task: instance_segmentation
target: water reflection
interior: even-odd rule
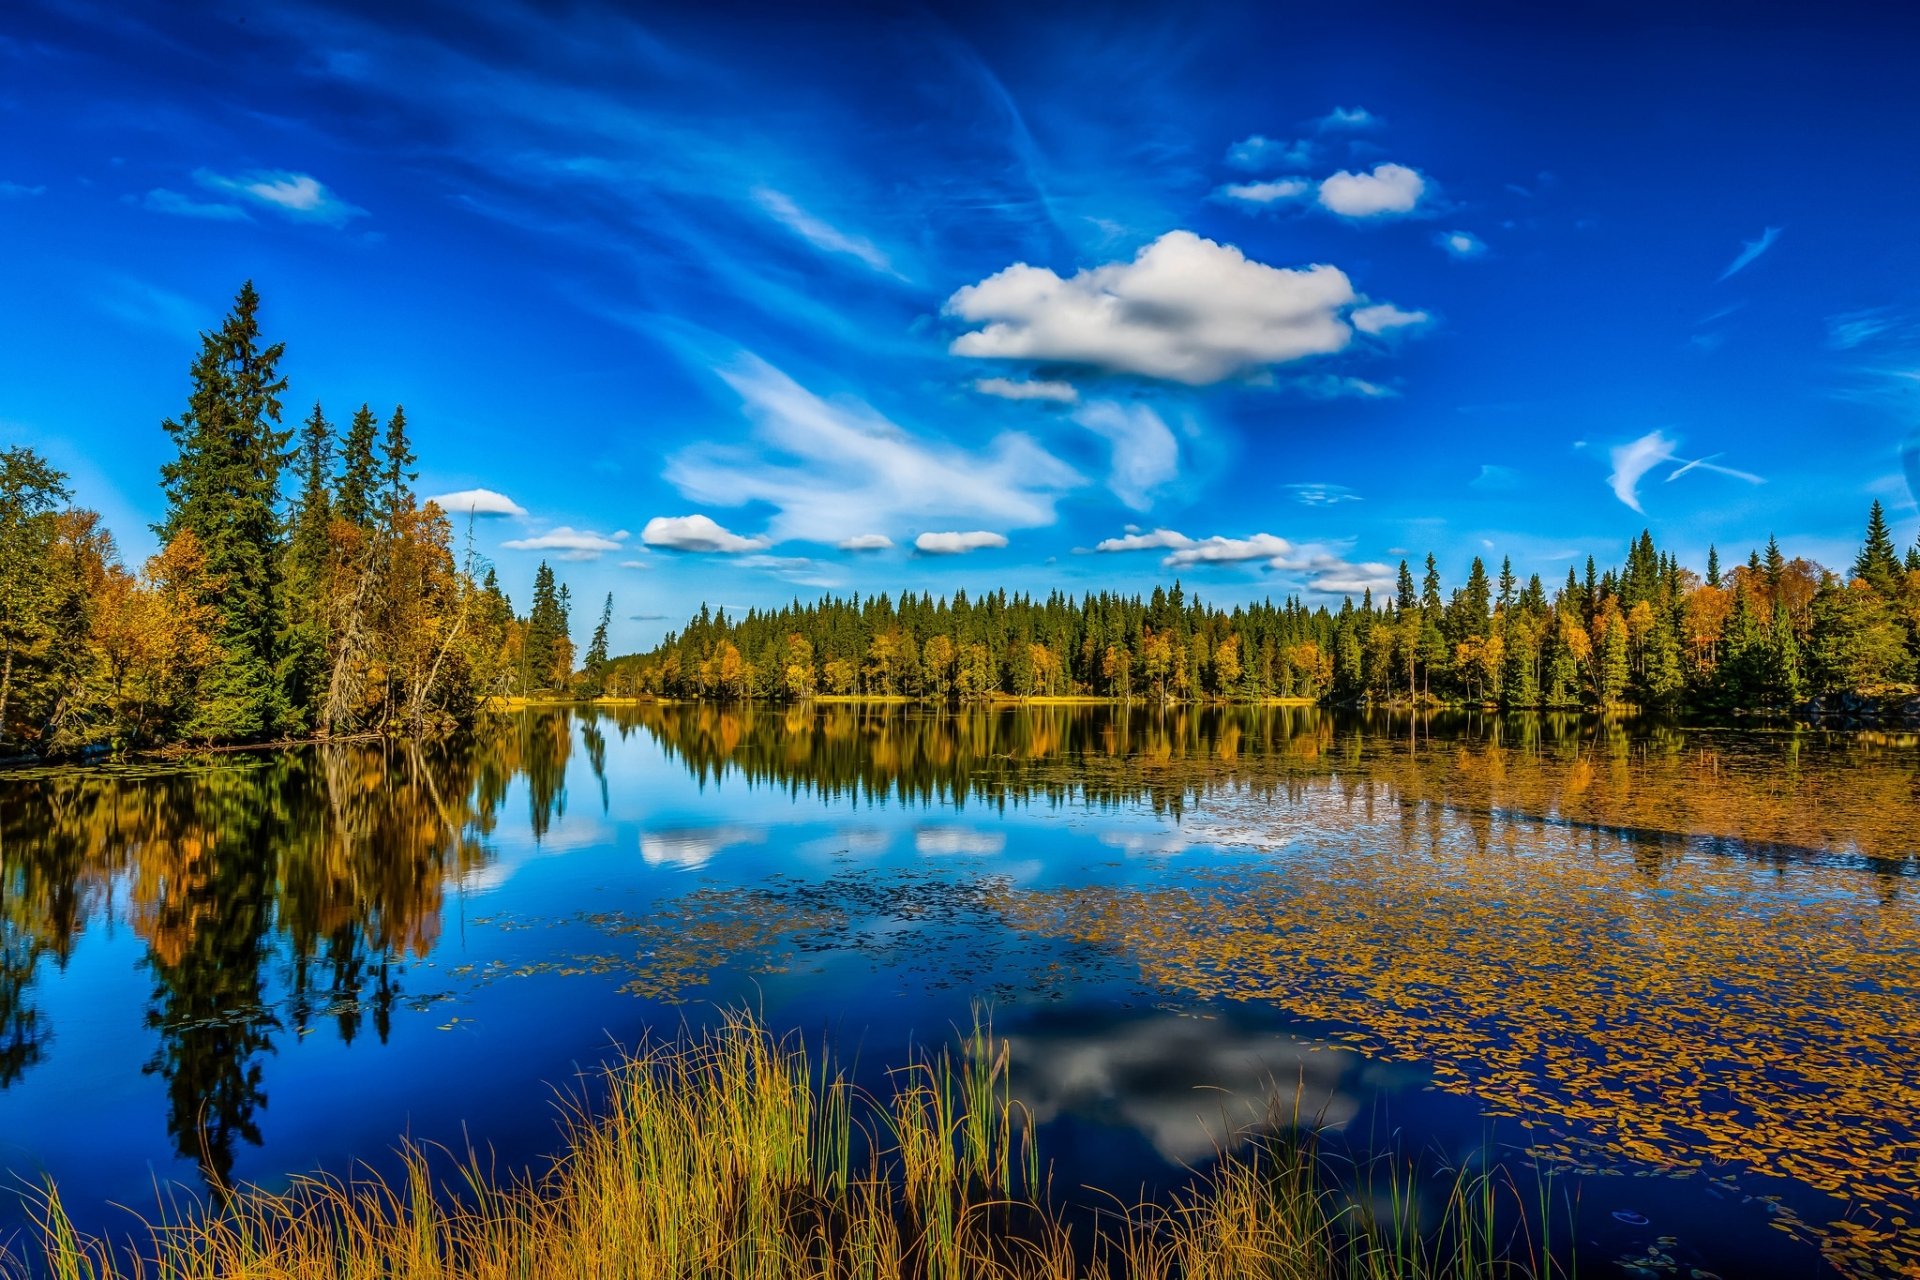
[[[221,1188],[261,1131],[286,1047],[301,1036],[383,1047],[420,992],[422,967],[449,949],[451,895],[487,885],[515,952],[476,917],[469,1004],[491,983],[592,976],[628,1002],[740,997],[743,989],[700,986],[721,972],[786,983],[873,1025],[877,1047],[904,991],[1058,1003],[1012,1028],[1023,1097],[1045,1119],[1082,1117],[1122,1127],[1174,1163],[1203,1157],[1226,1125],[1257,1117],[1272,1083],[1303,1088],[1302,1106],[1336,1122],[1383,1087],[1381,1055],[1426,1064],[1440,1084],[1514,1113],[1590,1125],[1617,1158],[1666,1166],[1689,1150],[1851,1198],[1890,1219],[1917,1200],[1920,1061],[1899,1035],[1916,989],[1920,744],[1886,735],[1724,733],[1540,715],[1339,718],[1312,708],[1010,708],[955,714],[848,705],[784,708],[643,704],[582,713],[526,712],[455,744],[346,743],[176,767],[0,775],[0,1092],[41,1075],[58,1054],[52,989],[83,943],[124,925],[139,947],[146,1065],[173,1149]],[[502,838],[609,859],[539,898],[512,880]],[[1267,1022],[1113,1013],[1115,993],[1263,1002]],[[1316,1046],[1336,1026],[1369,1028],[1368,1055]],[[543,988],[532,1032],[568,1023],[574,1008]],[[382,1145],[406,1125],[405,1114],[380,1114]],[[603,1005],[577,1016],[604,1043]],[[1227,874],[1222,846],[1258,852]],[[304,1105],[288,1090],[275,1116]]]

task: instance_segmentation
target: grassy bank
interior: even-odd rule
[[[210,1214],[155,1221],[134,1240],[111,1243],[78,1235],[53,1188],[42,1200],[28,1267],[65,1280],[331,1277],[335,1280],[638,1278],[1021,1280],[1183,1280],[1552,1276],[1541,1240],[1500,1240],[1493,1221],[1516,1217],[1515,1188],[1500,1175],[1461,1175],[1415,1231],[1416,1201],[1404,1168],[1356,1199],[1324,1182],[1311,1143],[1268,1143],[1223,1159],[1206,1178],[1166,1205],[1133,1206],[1115,1197],[1096,1227],[1061,1215],[1023,1113],[1006,1088],[1007,1047],[978,1026],[959,1047],[894,1073],[886,1097],[864,1092],[824,1070],[796,1040],[779,1040],[740,1017],[709,1034],[639,1053],[612,1071],[601,1114],[571,1116],[565,1152],[541,1176],[498,1180],[476,1159],[438,1190],[426,1154],[409,1152],[404,1181],[306,1179],[283,1195],[242,1188]]]

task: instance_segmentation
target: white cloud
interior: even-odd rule
[[[140,206],[150,211],[169,215],[220,221],[251,221],[250,215],[240,206],[222,203],[197,201],[180,193],[165,188],[155,188],[139,201]]]
[[[734,534],[703,513],[676,517],[652,517],[644,527],[641,536],[644,544],[683,551],[734,554],[763,550],[771,544],[767,537],[750,538]]]
[[[730,847],[764,843],[766,836],[765,830],[735,824],[701,828],[674,829],[641,833],[640,850],[643,862],[650,866],[664,866],[686,871],[697,870],[705,866],[720,852]]]
[[[1344,398],[1379,399],[1396,397],[1400,393],[1394,388],[1356,377],[1322,373],[1303,376],[1288,380],[1287,385],[1315,400],[1328,400]]]
[[[771,540],[803,539],[832,543],[911,520],[964,520],[1016,528],[1052,524],[1058,498],[1087,479],[1022,433],[995,436],[985,451],[972,451],[916,437],[858,400],[825,401],[759,358],[745,355],[720,375],[743,398],[757,437],[748,448],[696,445],[670,457],[663,475],[693,501],[730,506],[762,501],[778,509],[767,530]]]
[[[1301,168],[1312,165],[1318,147],[1310,140],[1285,141],[1254,134],[1232,145],[1227,152],[1226,163],[1232,167],[1251,172],[1263,170],[1271,171],[1277,168]]]
[[[1455,259],[1467,260],[1484,256],[1488,251],[1485,243],[1471,232],[1456,230],[1437,233],[1434,239],[1436,245]]]
[[[841,550],[862,552],[890,549],[895,545],[892,539],[884,534],[874,533],[866,533],[853,536],[840,541],[835,545]]]
[[[1742,250],[1720,276],[1719,280],[1723,281],[1744,269],[1769,250],[1784,229],[1777,227],[1765,227],[1759,239],[1743,242]]]
[[[1287,270],[1252,261],[1237,249],[1180,229],[1162,235],[1130,261],[1084,269],[1065,280],[1049,269],[1018,263],[955,293],[946,303],[946,312],[983,327],[956,337],[950,350],[969,357],[1063,361],[1198,385],[1216,382],[1248,369],[1340,351],[1352,338],[1341,312],[1359,300],[1345,272],[1327,264]]]
[[[1371,128],[1380,123],[1380,119],[1363,107],[1348,108],[1336,106],[1333,110],[1316,122],[1319,132],[1358,131]]]
[[[798,206],[782,192],[766,187],[756,187],[751,194],[754,200],[770,216],[819,249],[852,257],[876,272],[903,279],[884,253],[870,241],[862,237],[849,235]]]
[[[1415,211],[1428,188],[1427,179],[1416,170],[1396,163],[1382,163],[1366,174],[1343,170],[1322,180],[1319,190],[1319,204],[1330,212],[1343,217],[1362,218],[1405,215]]]
[[[1827,348],[1838,351],[1851,350],[1891,334],[1904,332],[1906,324],[1901,314],[1890,307],[1878,307],[1828,316],[1825,321],[1827,329]]]
[[[586,530],[577,530],[567,526],[561,526],[544,533],[501,543],[504,548],[515,550],[540,551],[560,551],[559,559],[570,561],[584,561],[598,559],[601,554],[619,549],[630,535],[624,529],[608,535]]]
[[[1354,563],[1347,560],[1332,547],[1317,543],[1298,543],[1264,532],[1237,539],[1217,535],[1196,540],[1174,530],[1156,529],[1147,533],[1133,532],[1098,543],[1094,550],[1105,553],[1165,549],[1168,553],[1160,563],[1169,569],[1208,564],[1236,564],[1260,562],[1270,569],[1304,575],[1306,591],[1330,595],[1359,594],[1369,589],[1384,590],[1392,585],[1393,571],[1389,566],[1375,562]]]
[[[528,512],[505,495],[484,487],[446,493],[427,499],[450,515],[525,517]]]
[[[194,173],[195,181],[207,189],[227,193],[269,208],[295,221],[309,222],[338,228],[359,217],[367,216],[367,211],[343,200],[312,175],[282,170],[258,170],[230,178],[202,168]]]
[[[1109,442],[1112,449],[1108,487],[1124,504],[1138,511],[1151,507],[1153,490],[1178,475],[1179,448],[1173,433],[1151,408],[1143,404],[1124,405],[1110,400],[1087,404],[1073,415],[1076,422]]]
[[[1430,323],[1431,317],[1427,312],[1415,310],[1405,310],[1390,303],[1375,303],[1355,309],[1350,318],[1355,328],[1369,335],[1379,335],[1400,329],[1423,325]]]
[[[1009,542],[1003,534],[987,531],[956,532],[923,532],[915,540],[914,545],[921,553],[933,555],[947,555],[962,554],[981,549],[1005,547]]]
[[[1345,502],[1360,501],[1360,496],[1347,486],[1328,483],[1308,482],[1290,484],[1284,487],[1293,492],[1296,501],[1306,506],[1330,506]]]
[[[1675,442],[1657,430],[1626,444],[1611,449],[1612,471],[1608,480],[1616,497],[1631,509],[1644,514],[1637,493],[1638,483],[1647,472],[1662,463],[1673,459]]]
[[[1285,177],[1248,183],[1226,184],[1217,190],[1216,195],[1224,199],[1261,206],[1302,198],[1312,192],[1314,185],[1311,180],[1303,177]]]
[[[915,831],[915,847],[917,852],[926,856],[992,856],[1000,853],[1005,849],[1006,835],[1002,832],[956,827],[922,827]]]
[[[974,389],[979,392],[1010,400],[1042,400],[1060,403],[1074,403],[1078,398],[1078,390],[1071,384],[1064,381],[991,377],[974,380]]]

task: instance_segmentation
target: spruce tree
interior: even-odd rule
[[[328,614],[331,549],[329,530],[332,517],[332,501],[329,487],[334,431],[317,402],[302,428],[298,456],[301,490],[294,506],[284,579],[286,600],[281,641],[281,679],[289,705],[289,727],[303,728],[315,724],[327,679]]]
[[[1716,546],[1710,545],[1707,563],[1706,584],[1717,589],[1721,586],[1721,568]]]
[[[1876,499],[1872,502],[1864,545],[1852,568],[1852,577],[1865,581],[1884,593],[1891,591],[1896,581],[1900,566],[1880,501]]]
[[[338,517],[365,531],[372,528],[380,471],[374,454],[379,422],[367,404],[363,404],[353,416],[342,446],[342,467],[335,506]]]
[[[585,660],[585,670],[589,694],[597,696],[603,691],[602,683],[608,658],[609,632],[613,602],[612,594],[608,593],[597,625],[593,634]]]
[[[279,485],[292,433],[279,428],[284,380],[277,371],[284,344],[263,345],[258,322],[259,296],[248,281],[219,329],[202,335],[202,349],[191,370],[192,387],[185,413],[162,424],[178,448],[178,457],[162,467],[169,511],[157,531],[166,543],[190,533],[204,550],[210,576],[220,587],[211,603],[219,614],[218,637],[221,653],[196,691],[196,713],[187,730],[191,736],[227,740],[258,736],[280,727],[287,713],[277,674],[281,607]]]
[[[415,496],[411,487],[418,474],[413,469],[418,460],[411,449],[403,406],[397,406],[388,422],[382,445],[382,464],[379,512],[389,535],[397,534],[402,516],[409,514],[415,509]]]

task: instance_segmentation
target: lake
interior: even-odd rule
[[[1358,1159],[1394,1151],[1434,1171],[1498,1161],[1570,1202],[1583,1274],[1896,1275],[1920,1261],[1920,739],[1871,733],[1698,730],[1555,716],[1339,715],[1312,708],[1018,707],[945,714],[901,706],[646,706],[517,712],[459,743],[349,743],[164,764],[0,773],[0,1161],[10,1187],[52,1176],[85,1228],[116,1230],[168,1188],[285,1180],[293,1172],[391,1166],[401,1138],[493,1150],[503,1165],[528,1165],[559,1145],[559,1101],[619,1050],[746,1006],[874,1077],[989,1008],[1065,1199],[1087,1182],[1126,1196],[1176,1187],[1235,1133],[1304,1116]],[[25,1209],[12,1189],[0,1205],[0,1242],[20,1229]]]

